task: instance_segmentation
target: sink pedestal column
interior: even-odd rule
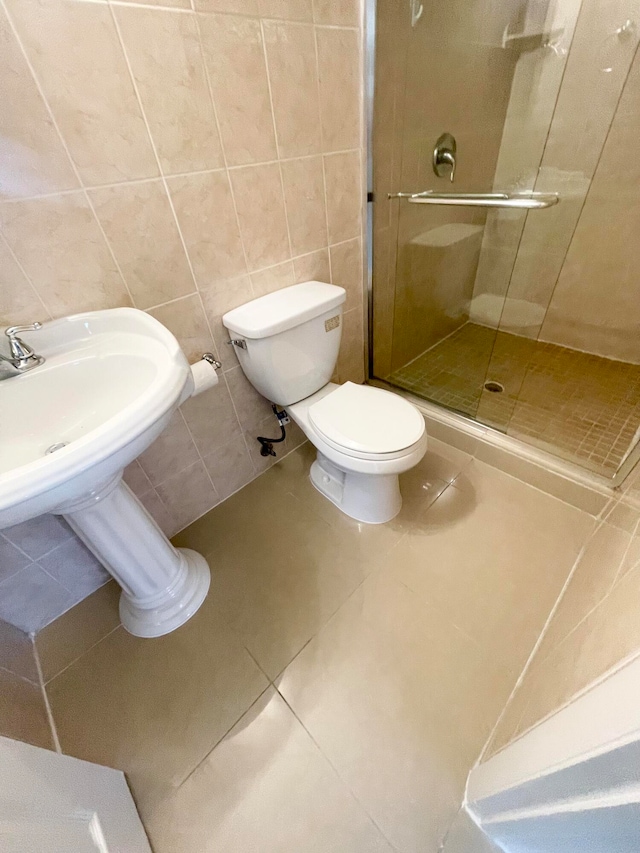
[[[206,559],[196,552],[186,549],[175,549],[150,515],[119,476],[90,495],[63,507],[59,511],[79,537],[123,588],[119,607],[122,623],[129,632],[139,637],[156,637],[170,632],[184,623],[199,609],[209,589],[210,573]]]

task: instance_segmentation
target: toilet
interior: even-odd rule
[[[402,504],[398,475],[416,466],[427,450],[427,439],[423,415],[412,404],[392,392],[349,382],[339,385],[330,381],[338,358],[342,327],[342,309],[346,296],[344,288],[316,281],[311,281],[282,289],[251,301],[226,313],[222,318],[245,375],[257,390],[270,401],[286,408],[288,414],[300,427],[317,450],[317,457],[311,467],[310,478],[315,487],[347,515],[359,521],[373,524],[386,522],[397,516]]]

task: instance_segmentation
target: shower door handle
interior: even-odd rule
[[[549,208],[559,203],[561,197],[557,194],[543,193],[514,194],[500,193],[443,193],[432,191],[425,191],[418,193],[389,193],[387,198],[392,199],[396,198],[405,199],[412,204],[422,204],[492,208],[507,208],[525,210],[531,210]]]

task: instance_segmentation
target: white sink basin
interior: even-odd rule
[[[77,315],[45,324],[40,330],[23,335],[45,362],[29,371],[0,382],[0,530],[49,511],[62,515],[123,588],[119,609],[124,626],[133,634],[149,637],[167,633],[191,618],[205,598],[210,580],[208,565],[202,556],[189,550],[175,550],[121,478],[124,467],[150,445],[166,425],[176,407],[194,391],[193,378],[189,364],[172,334],[154,318],[136,309],[121,308]]]
[[[53,510],[107,481],[134,459],[158,436],[180,401],[191,394],[191,370],[174,336],[155,319],[136,309],[122,308],[77,315],[45,324],[40,331],[23,335],[46,361],[42,366],[0,382],[0,529]],[[57,444],[67,445],[48,455],[47,449]]]

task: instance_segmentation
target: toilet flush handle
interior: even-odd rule
[[[229,339],[226,343],[235,347],[246,350],[247,348],[247,344],[245,340],[241,339]]]

